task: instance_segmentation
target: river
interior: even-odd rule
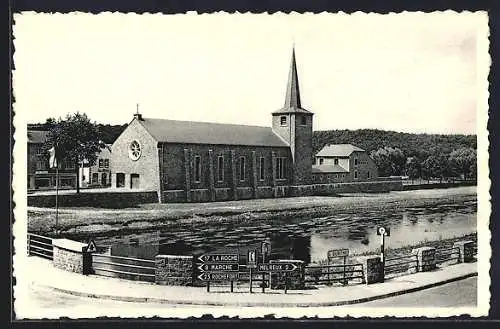
[[[248,249],[259,249],[260,243],[265,240],[271,242],[272,258],[301,259],[308,263],[324,259],[329,249],[348,248],[351,254],[376,250],[379,245],[380,237],[376,235],[376,227],[381,226],[391,227],[391,236],[386,239],[387,247],[396,248],[415,243],[455,237],[477,231],[477,200],[475,195],[458,195],[429,197],[430,192],[426,192],[427,201],[421,206],[411,202],[407,204],[398,202],[397,206],[391,201],[394,195],[399,197],[403,194],[375,194],[367,196],[348,196],[344,198],[351,206],[338,209],[332,207],[329,216],[317,216],[313,213],[298,212],[296,217],[276,218],[265,220],[230,222],[217,222],[205,221],[171,227],[162,229],[110,237],[96,237],[96,243],[109,246],[112,255],[153,259],[156,254],[194,255],[209,252],[238,252],[244,255]],[[394,192],[407,194],[410,199],[418,200],[418,192]],[[369,199],[374,206],[360,206]]]

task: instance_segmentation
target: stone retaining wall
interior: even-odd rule
[[[221,201],[238,200],[258,198],[258,199],[309,196],[321,196],[334,195],[340,193],[360,193],[379,192],[399,191],[403,188],[401,180],[389,180],[387,181],[377,181],[349,183],[339,183],[287,186],[261,186],[253,188],[251,187],[238,187],[233,191],[228,188],[214,188],[214,201]],[[168,203],[170,202],[208,202],[212,201],[209,189],[191,189],[189,195],[189,201],[186,199],[187,193],[183,190],[168,190],[163,192],[162,202]]]
[[[158,203],[158,194],[154,191],[143,191],[139,192],[86,192],[67,194],[60,194],[58,197],[58,207],[91,207],[114,208],[120,208],[131,207],[138,204],[149,203]],[[39,207],[55,207],[55,195],[38,195],[28,195],[28,206]]]
[[[92,263],[90,254],[86,252],[86,244],[66,239],[53,239],[53,263],[54,267],[64,270],[82,274],[90,274]]]
[[[193,285],[194,279],[194,260],[193,256],[185,256],[163,255],[157,255],[155,258],[155,283],[162,285],[178,285],[180,286]]]

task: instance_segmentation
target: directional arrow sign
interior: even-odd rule
[[[239,254],[205,254],[198,257],[198,258],[201,262],[208,263],[239,263]]]
[[[209,263],[211,264],[204,263],[206,264],[201,264],[197,267],[200,271],[219,272],[236,272],[240,269],[238,264],[226,264],[222,263],[216,264]]]
[[[329,250],[327,254],[328,258],[345,257],[347,257],[349,254],[349,249],[336,249],[332,250]]]
[[[203,281],[233,281],[238,280],[238,273],[236,272],[226,272],[218,273],[208,272],[204,272],[198,276],[198,280],[199,279]]]
[[[294,271],[297,267],[295,264],[291,263],[286,263],[282,262],[284,263],[268,264],[258,264],[256,269],[260,272],[290,272]]]

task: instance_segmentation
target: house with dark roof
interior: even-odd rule
[[[312,184],[312,137],[313,113],[303,108],[301,102],[295,55],[293,50],[284,106],[271,114],[271,127],[170,120],[144,117],[140,113],[136,113],[132,121],[112,145],[111,160],[112,171],[111,186],[117,188],[151,191],[158,191],[159,202],[194,202],[217,201],[288,196],[293,188]]]
[[[349,144],[331,144],[323,147],[315,156],[315,163],[312,168],[315,183],[360,182],[374,180],[378,179],[378,174],[377,167],[366,151],[356,146]]]
[[[56,184],[56,173],[55,169],[49,167],[49,160],[48,156],[44,150],[43,145],[48,137],[49,131],[43,130],[28,129],[27,158],[27,167],[28,171],[27,180],[27,186],[28,190],[47,189],[55,188]],[[59,165],[58,179],[60,188],[74,188],[76,185],[76,169],[74,164],[62,162]]]
[[[97,154],[97,158],[94,164],[92,166],[86,159],[80,164],[79,173],[80,177],[79,181],[80,183],[80,187],[89,188],[103,188],[111,186],[111,167],[110,162],[111,148],[111,144],[106,144],[104,148]]]

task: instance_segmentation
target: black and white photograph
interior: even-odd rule
[[[488,75],[490,67],[488,16],[487,11],[453,11],[385,13],[227,13],[143,14],[111,12],[40,13],[27,11],[13,14],[14,69],[12,73],[14,140],[13,159],[14,243],[13,270],[16,319],[142,318],[223,317],[256,318],[271,314],[276,318],[331,317],[412,317],[487,316],[490,308],[490,186],[488,158]]]

